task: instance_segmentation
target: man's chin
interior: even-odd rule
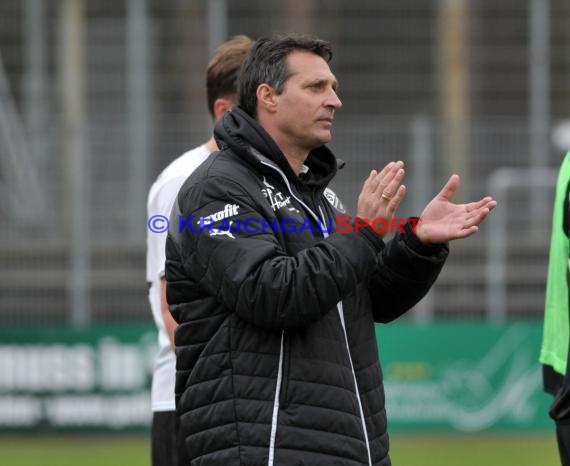
[[[319,138],[321,145],[323,145],[329,143],[332,139],[332,135],[331,131],[325,131],[320,134],[319,133]]]
[[[308,143],[307,147],[310,147],[310,150],[320,147],[327,144],[328,143],[332,140],[332,136],[330,132],[326,132],[328,133],[321,133],[317,135],[316,136],[311,142],[307,141]]]

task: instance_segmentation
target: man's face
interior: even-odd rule
[[[334,112],[343,105],[336,94],[337,82],[326,61],[318,55],[303,51],[294,51],[287,56],[286,60],[289,76],[284,85],[284,90],[276,99],[275,127],[278,132],[277,142],[281,146],[309,151],[329,142],[332,138],[331,131]]]

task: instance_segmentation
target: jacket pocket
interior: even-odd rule
[[[279,395],[279,402],[280,408],[286,407],[289,401],[288,397],[289,383],[290,363],[291,361],[290,348],[290,337],[288,332],[285,332],[283,344],[282,363],[281,385]]]

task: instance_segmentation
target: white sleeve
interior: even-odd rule
[[[147,206],[147,221],[154,216],[161,215],[169,219],[173,204],[186,177],[177,177],[170,180],[164,184],[149,198]],[[160,233],[156,233],[150,230],[147,224],[147,281],[152,281],[157,278],[163,278],[165,271],[165,247],[167,235],[167,231]]]

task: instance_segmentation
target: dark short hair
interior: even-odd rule
[[[208,64],[206,74],[207,99],[209,112],[214,118],[214,102],[219,98],[226,98],[235,97],[237,93],[237,78],[242,63],[253,43],[252,39],[245,35],[237,35],[220,46],[215,50]]]
[[[305,51],[316,54],[329,63],[332,58],[332,49],[329,42],[309,36],[293,34],[275,36],[271,38],[261,38],[255,41],[242,64],[238,80],[238,98],[239,106],[250,115],[255,118],[257,117],[257,89],[260,84],[268,84],[279,94],[283,91],[284,85],[290,74],[287,68],[286,59],[289,54],[294,51]]]

